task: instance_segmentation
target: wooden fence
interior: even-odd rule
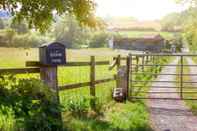
[[[111,65],[109,61],[96,61],[94,56],[91,56],[90,61],[88,62],[68,62],[64,65],[61,66],[66,67],[85,67],[89,66],[90,68],[90,81],[88,82],[77,83],[64,85],[62,86],[58,86],[60,91],[78,88],[88,86],[93,87],[94,90],[95,85],[98,84],[104,83],[116,80],[115,77],[111,78],[103,79],[99,80],[95,80],[96,72],[95,73],[96,66],[103,65],[109,65],[109,70],[114,69],[112,68],[117,67],[117,71],[119,69],[122,64],[120,63],[128,58],[124,57],[121,57],[119,54],[118,56],[113,58],[113,61]],[[41,68],[47,68],[52,66],[43,65],[39,62],[32,61],[28,61],[27,63],[26,61],[26,67],[24,68],[0,68],[0,74],[32,74],[37,73],[41,74],[42,72]],[[155,59],[152,57],[151,59],[148,55],[147,57],[135,56],[137,57],[132,57],[132,60],[137,62],[135,67],[133,67],[135,71],[144,70],[144,64],[148,63],[150,60]],[[51,67],[54,68],[58,68],[56,67]]]
[[[113,77],[105,79],[96,80],[96,66],[103,65],[109,66],[109,70],[113,69],[113,68],[117,67],[117,72],[122,65],[124,60],[125,64],[127,59],[128,58],[121,57],[119,54],[118,56],[113,58],[113,61],[111,65],[109,61],[96,61],[94,56],[91,56],[89,62],[68,62],[64,65],[61,66],[66,67],[88,67],[90,68],[89,81],[85,82],[70,84],[58,86],[58,79],[57,66],[51,66],[43,65],[39,62],[33,61],[26,62],[26,67],[24,68],[6,68],[0,69],[0,75],[7,74],[15,74],[13,75],[22,74],[35,74],[35,73],[40,75],[40,80],[44,82],[50,88],[55,91],[57,98],[56,100],[59,105],[60,103],[59,91],[64,91],[72,89],[75,89],[83,87],[89,87],[90,93],[91,98],[95,98],[96,96],[96,85],[99,84],[114,81],[118,80],[115,74],[114,77]],[[134,70],[139,71],[141,68],[143,71],[144,67],[143,64],[149,61],[150,59],[151,58],[138,56],[136,57],[131,59],[136,61],[136,65],[134,69]],[[90,105],[92,109],[95,109],[95,99],[90,99]],[[62,119],[61,112],[60,111],[57,117],[62,121]]]

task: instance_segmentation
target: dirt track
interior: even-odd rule
[[[150,111],[151,121],[152,126],[155,131],[197,131],[197,117],[193,116],[192,112],[189,109],[185,104],[184,101],[176,100],[154,100],[154,99],[148,101],[148,106]],[[179,98],[179,95],[176,93],[158,93],[156,94],[151,94],[148,96],[155,98],[159,97],[160,98]],[[151,88],[150,92],[176,92],[176,88]],[[161,75],[155,80],[158,81],[175,81],[175,76],[169,75]],[[172,74],[176,73],[176,67],[172,67],[168,66],[169,67],[165,67],[160,74],[164,74],[168,73]],[[157,82],[158,83],[153,83],[152,86],[167,86],[172,87],[177,86],[173,83],[169,83]],[[177,64],[178,62],[178,58],[171,63],[169,64]]]

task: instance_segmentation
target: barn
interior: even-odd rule
[[[165,47],[165,40],[162,36],[158,34],[159,35],[150,35],[142,37],[136,38],[123,38],[113,39],[113,46],[110,47],[113,47],[115,49],[133,50],[142,51],[146,51],[156,53],[161,52]],[[110,40],[110,44],[112,45],[112,43]]]

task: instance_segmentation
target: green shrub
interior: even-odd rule
[[[20,128],[20,130],[31,131],[56,131],[60,130],[61,126],[61,123],[58,117],[60,112],[61,112],[61,108],[59,104],[57,103],[57,99],[53,92],[47,87],[38,80],[36,79],[18,79],[13,76],[1,76],[0,79],[0,110],[5,112],[7,111],[3,109],[10,108],[13,112],[13,114],[17,124]]]
[[[107,40],[109,35],[105,32],[99,32],[101,33],[94,34],[93,38],[90,40],[89,47],[93,48],[106,47],[107,45]]]
[[[67,107],[68,111],[69,111],[74,115],[79,115],[79,116],[84,114],[88,112],[89,106],[89,99],[85,97],[81,97],[78,99],[74,98],[70,98],[68,101]]]

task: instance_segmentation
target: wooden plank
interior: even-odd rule
[[[78,83],[65,85],[63,86],[59,86],[59,89],[60,91],[67,90],[80,88],[90,86],[90,82],[81,82],[83,83]],[[106,78],[108,79],[95,80],[94,84],[96,84],[94,85],[104,83],[108,82],[113,81],[116,79],[114,78]]]
[[[93,109],[94,110],[96,106],[96,102],[94,98],[96,97],[95,84],[95,76],[96,78],[95,73],[96,73],[95,64],[95,56],[91,56],[90,61],[91,62],[90,69],[90,95],[93,99],[90,100],[90,105],[92,110]]]
[[[62,86],[59,86],[59,90],[62,91],[64,90],[75,89],[83,87],[90,86],[90,82],[84,82],[82,83],[70,84]]]
[[[40,73],[40,68],[3,68],[5,69],[0,69],[0,74],[4,74],[8,73],[13,74],[18,74],[33,73]]]
[[[114,60],[111,65],[110,65],[108,69],[111,70],[117,65],[117,61],[115,60]]]
[[[91,63],[89,62],[68,62],[64,65],[59,65],[62,66],[66,66],[70,67],[75,66],[90,66]],[[49,65],[44,65],[39,62],[33,61],[28,61],[27,63],[26,61],[26,66],[29,67],[49,67]],[[108,61],[98,61],[94,63],[97,65],[108,65],[111,63]]]
[[[165,66],[169,67],[173,66],[171,67],[175,66],[178,67],[176,66],[180,67],[182,66],[191,67],[197,67],[197,65],[173,65],[172,63],[172,65],[158,64],[146,64],[142,65],[144,64],[139,64],[139,66]],[[138,64],[133,64],[133,66],[136,66]]]
[[[163,94],[167,93],[174,94],[178,93],[178,94],[182,93],[185,94],[183,93],[188,94],[196,94],[197,92],[188,91],[182,92],[177,92],[179,91],[175,92],[166,92],[168,91],[164,92],[164,91],[161,92],[157,91],[159,92],[154,91],[156,92],[144,91],[136,91],[133,93],[139,93],[144,94],[148,93],[146,94],[161,94],[159,93]]]
[[[181,66],[180,69],[181,67],[180,72],[180,96],[182,100],[183,98],[183,56],[181,56],[181,60],[180,61]]]
[[[133,85],[132,80],[133,82],[133,72],[132,74],[133,71],[133,67],[134,69],[137,68],[132,66],[133,64],[133,59],[130,60],[130,69],[131,67],[129,74],[130,72],[130,80],[129,78],[130,84],[130,89],[129,87],[130,91],[129,90],[130,94],[131,95],[129,95],[132,101],[133,91],[133,87],[134,89]],[[130,54],[131,59],[132,57],[132,54]]]
[[[142,72],[133,72],[133,74],[140,74],[153,75],[157,75],[157,74],[149,72],[144,72],[146,73]],[[181,75],[184,76],[197,76],[197,74],[183,74]],[[158,75],[174,75],[178,76],[182,74],[160,74]]]
[[[117,62],[117,69],[118,71],[121,65],[121,57],[122,56],[118,55],[117,60],[116,64]]]
[[[197,56],[197,54],[193,53],[193,54],[184,53],[186,54],[182,53],[172,53],[174,54],[168,53],[151,53],[149,54],[131,54],[134,56],[188,56],[192,57]]]
[[[127,58],[126,65],[127,63],[126,67],[127,66],[126,68],[127,72],[126,70],[127,74],[127,84],[126,87],[127,85],[126,90],[126,98],[130,97],[129,96],[129,92],[130,80],[130,69],[131,61],[130,54]]]
[[[108,82],[116,80],[115,78],[106,78],[108,79],[97,80],[96,79],[95,84],[99,84]]]
[[[171,97],[167,98],[162,97],[164,98],[160,97],[156,98],[158,97],[133,97],[133,99],[154,99],[167,100],[197,100],[197,97],[196,99],[194,98],[182,98],[184,99],[178,98],[169,98]]]

